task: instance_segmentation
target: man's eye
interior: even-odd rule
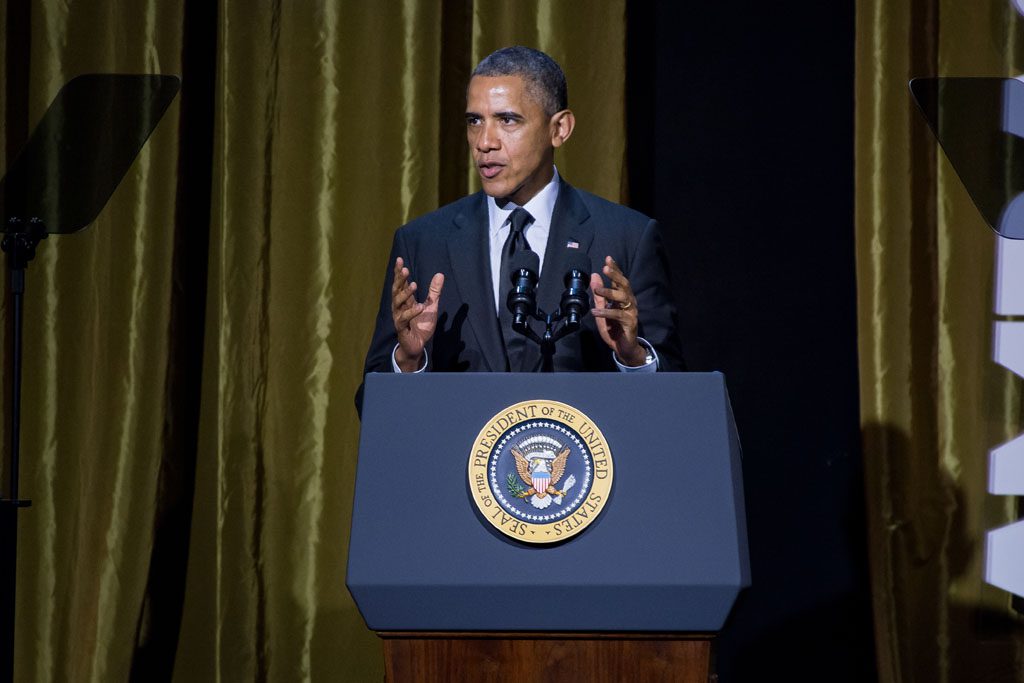
[[[466,120],[467,125],[472,126],[479,125],[480,121],[480,117],[467,117]]]
[[[506,125],[509,125],[516,122],[516,118],[505,116],[507,117],[501,117],[501,122]]]

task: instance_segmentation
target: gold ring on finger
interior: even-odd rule
[[[632,302],[630,301],[626,301],[628,302],[621,303],[619,306],[621,310],[627,310],[631,308],[632,306]]]

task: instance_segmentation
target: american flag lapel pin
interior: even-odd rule
[[[576,241],[571,240],[566,243],[566,248],[573,249],[578,249],[580,244]]]

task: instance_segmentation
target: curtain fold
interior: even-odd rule
[[[363,297],[364,281],[377,283],[388,253],[381,233],[436,203],[436,99],[438,72],[438,4],[406,2],[389,15],[366,3],[322,4],[279,3],[257,7],[226,5],[221,19],[207,347],[200,456],[186,611],[175,674],[178,678],[337,679],[361,661],[364,676],[380,669],[378,646],[364,628],[345,590],[343,570],[358,424],[351,401],[362,361],[356,321],[372,319],[376,295]]]
[[[1008,1],[961,3],[950,0],[913,0],[901,3],[861,0],[857,14],[856,143],[856,213],[861,401],[873,598],[880,677],[886,681],[1022,680],[1022,640],[1008,594],[983,583],[982,555],[985,530],[1011,521],[1006,500],[987,495],[987,451],[1020,431],[1020,393],[1017,379],[991,362],[993,256],[996,239],[983,222],[912,101],[907,82],[916,76],[1013,75],[1024,67],[1013,55],[1012,43],[1021,26]]]

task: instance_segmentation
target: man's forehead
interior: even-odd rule
[[[522,77],[514,75],[508,76],[478,76],[472,78],[467,89],[467,98],[484,95],[509,97],[520,95],[524,89],[524,81]]]
[[[520,109],[530,106],[541,106],[530,90],[525,79],[518,75],[496,76],[486,76],[478,75],[471,78],[467,91],[467,109],[493,104],[498,105],[502,109]]]

